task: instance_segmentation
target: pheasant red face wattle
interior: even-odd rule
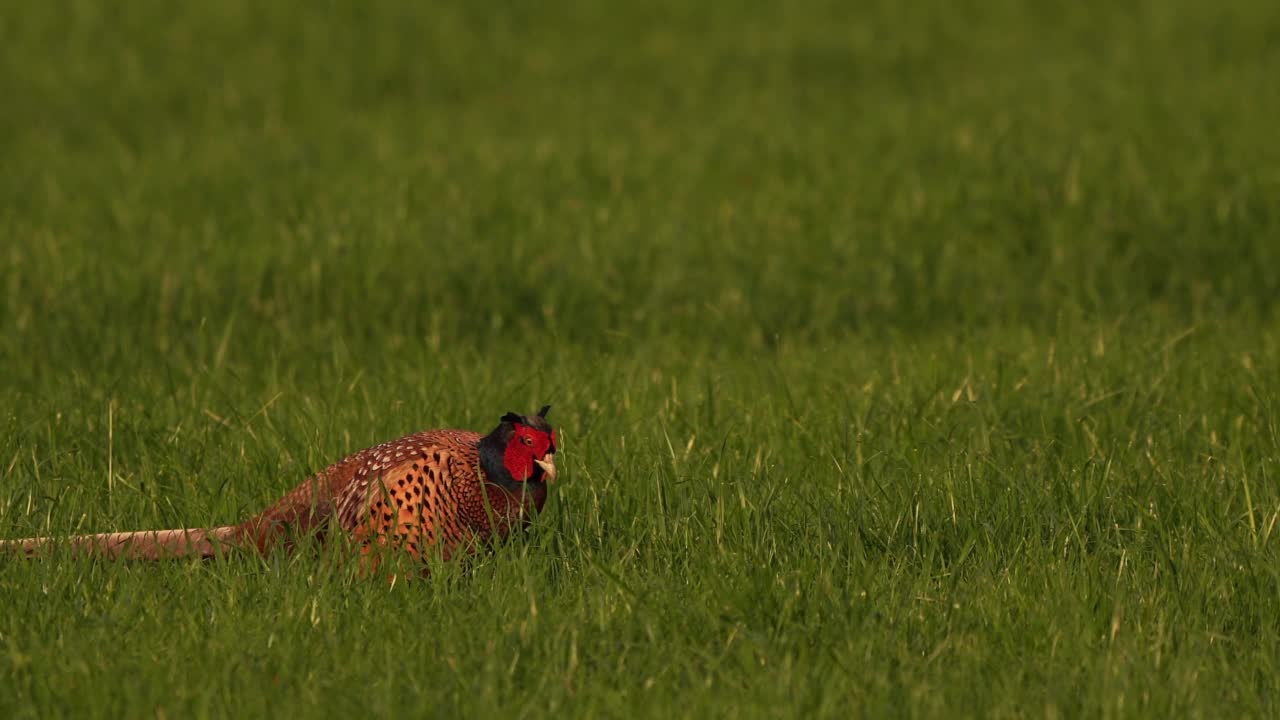
[[[544,479],[554,479],[555,475],[554,455],[555,451],[554,432],[547,428],[541,428],[522,418],[512,422],[512,434],[506,445],[503,455],[503,464],[515,482],[540,481]]]

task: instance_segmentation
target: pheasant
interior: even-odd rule
[[[533,515],[542,510],[547,494],[547,483],[555,479],[556,434],[546,419],[549,405],[531,417],[508,412],[489,435],[448,429],[422,431],[357,452],[307,479],[278,501],[241,524],[205,529],[178,529],[95,534],[58,538],[33,538],[0,542],[0,549],[23,551],[29,556],[46,547],[62,542],[91,555],[148,559],[190,556],[213,557],[221,547],[244,547],[264,554],[276,547],[293,550],[296,540],[311,537],[323,542],[339,536],[354,542],[365,556],[380,548],[401,549],[417,560],[437,551],[446,559],[481,543],[502,539],[527,526]]]

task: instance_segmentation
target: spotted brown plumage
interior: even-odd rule
[[[262,512],[241,524],[203,530],[169,530],[77,536],[61,540],[92,554],[153,559],[162,557],[213,556],[221,546],[246,546],[264,553],[276,547],[292,548],[298,540],[313,538],[324,542],[336,534],[357,544],[366,554],[384,548],[404,551],[416,559],[438,551],[445,559],[523,528],[544,505],[548,482],[555,478],[556,433],[545,419],[549,406],[530,417],[508,412],[488,436],[464,430],[430,430],[409,435],[355,453],[312,476]],[[0,547],[25,551],[29,555],[60,540],[55,538],[33,538],[4,542]]]

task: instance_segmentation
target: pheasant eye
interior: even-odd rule
[[[532,446],[533,442],[532,438],[528,436],[522,436],[521,441],[527,446]]]

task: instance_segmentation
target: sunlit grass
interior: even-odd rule
[[[531,533],[471,563],[389,588],[315,554],[145,565],[70,559],[0,564],[0,713],[7,717],[393,716],[1274,716],[1280,682],[1280,408],[1278,404],[1280,245],[1277,16],[1267,4],[985,4],[636,5],[328,3],[323,8],[224,1],[181,9],[148,0],[110,8],[69,2],[0,13],[0,412],[0,536],[229,524],[262,507],[311,472],[352,451],[423,427],[491,428],[501,414],[550,404],[563,443],[562,479]]]

